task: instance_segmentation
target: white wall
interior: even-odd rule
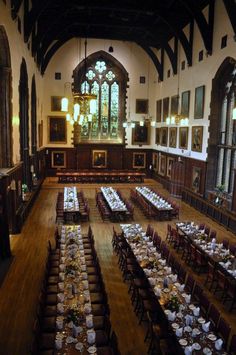
[[[31,84],[33,75],[35,75],[36,84],[37,102],[37,119],[38,123],[42,118],[43,120],[41,107],[43,103],[42,96],[42,78],[37,68],[29,50],[23,40],[23,35],[18,32],[17,27],[17,21],[13,22],[10,13],[10,0],[5,6],[1,0],[0,5],[0,24],[4,26],[7,36],[9,43],[11,59],[12,75],[12,90],[13,96],[12,100],[13,108],[13,115],[12,119],[13,127],[13,162],[15,163],[19,162],[20,158],[20,146],[19,123],[19,89],[18,91],[20,76],[20,68],[22,61],[22,57],[26,60],[28,76],[29,100],[29,132],[31,132],[30,119],[30,115],[31,109],[30,107],[31,101],[30,97],[31,93]],[[22,31],[23,29],[23,20],[22,22]],[[30,147],[31,149],[31,142],[29,142]]]

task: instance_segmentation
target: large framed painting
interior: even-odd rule
[[[176,148],[177,140],[177,127],[170,127],[169,130],[169,147],[174,148]]]
[[[60,112],[61,112],[61,101],[63,97],[61,96],[51,96],[51,111]]]
[[[139,114],[147,114],[148,112],[148,99],[136,99],[136,113]]]
[[[93,150],[92,153],[92,167],[95,168],[107,168],[107,151],[105,150]]]
[[[178,114],[179,98],[179,96],[177,95],[175,95],[171,97],[171,116],[174,116]]]
[[[175,159],[171,157],[167,157],[167,166],[166,173],[167,177],[171,177],[171,173],[173,162],[174,164]]]
[[[188,127],[180,127],[179,130],[179,148],[182,149],[186,149],[184,150],[188,149]]]
[[[190,91],[184,91],[186,92],[182,92],[181,99],[181,114],[184,118],[188,118],[189,116],[190,95]]]
[[[201,168],[193,166],[192,171],[192,189],[195,193],[199,193],[200,189],[201,177]]]
[[[203,126],[193,126],[192,129],[192,134],[191,149],[192,151],[201,152],[202,152],[202,148],[203,132]]]
[[[144,126],[140,126],[139,122],[135,122],[135,126],[136,127],[132,128],[132,144],[135,145],[148,145],[150,142],[150,126],[148,122],[145,123]]]
[[[153,153],[152,158],[152,163],[154,171],[157,172],[158,170],[158,157],[159,157],[158,153]]]
[[[156,103],[156,122],[161,122],[162,106],[162,100],[160,99],[161,100],[157,100]]]
[[[163,176],[167,175],[166,174],[166,155],[161,154],[159,161],[159,174]]]
[[[65,117],[61,116],[55,117],[57,116],[52,116],[48,117],[48,143],[59,143],[59,144],[68,142],[67,141],[67,138],[66,121]]]
[[[142,168],[146,168],[146,153],[140,152],[136,152],[134,153],[133,154],[133,168],[137,168],[138,169]]]
[[[155,139],[156,137],[155,142],[157,145],[160,145],[161,141],[160,142],[161,138],[161,128],[156,128],[156,136]]]
[[[204,116],[204,103],[205,91],[205,87],[204,85],[196,88],[195,89],[195,96],[194,113],[194,119],[202,119]]]
[[[54,168],[66,168],[66,152],[64,151],[52,151],[51,154],[51,167]]]
[[[169,97],[167,97],[163,99],[163,122],[166,122],[166,119],[169,115]]]
[[[168,140],[168,127],[162,127],[161,130],[161,145],[163,146],[167,146]]]

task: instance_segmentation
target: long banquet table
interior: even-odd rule
[[[116,221],[119,220],[123,220],[127,219],[125,217],[128,210],[127,209],[126,205],[122,200],[115,189],[111,187],[101,187],[101,191],[104,198],[111,212],[112,220]]]
[[[70,171],[66,170],[66,171],[61,170],[56,172],[56,176],[58,177],[58,182],[64,183],[68,182],[72,183],[85,182],[91,182],[89,183],[98,182],[118,183],[127,182],[143,182],[146,175],[144,172],[132,170],[113,170],[105,171],[107,170],[100,171],[96,170],[92,171],[90,170]]]
[[[156,216],[158,220],[171,220],[171,213],[173,209],[170,203],[169,203],[150,188],[143,186],[141,187],[136,187],[136,193],[137,193],[143,198],[144,198],[147,203],[151,205],[152,209],[156,212]]]
[[[206,258],[210,260],[216,265],[229,277],[236,281],[236,259],[234,255],[232,255],[228,249],[224,248],[222,243],[217,243],[215,239],[209,241],[209,237],[204,233],[204,230],[199,230],[199,227],[192,222],[187,223],[185,222],[176,222],[177,230],[187,237],[195,246],[197,248],[203,253]]]
[[[166,261],[156,249],[153,245],[153,243],[143,230],[141,226],[137,224],[122,224],[121,228],[124,233],[126,240],[143,270],[146,276],[163,311],[175,337],[177,346],[176,353],[181,354],[191,353],[196,354],[218,354],[216,355],[228,354],[224,349],[216,349],[216,344],[221,341],[217,337],[212,331],[205,331],[202,329],[208,325],[205,319],[199,314],[199,308],[195,305],[191,303],[191,296],[184,291],[184,285],[181,285],[178,281],[177,275],[173,273],[171,267],[168,267]]]
[[[83,242],[80,225],[68,226],[63,225],[61,232],[61,240],[60,249],[61,247],[60,272],[59,276],[60,280],[58,285],[59,289],[57,306],[58,314],[56,321],[57,331],[55,341],[55,353],[59,355],[65,354],[72,355],[80,353],[84,354],[96,353],[96,346],[95,333],[93,329],[93,317],[91,311],[90,295],[89,290],[84,253]]]

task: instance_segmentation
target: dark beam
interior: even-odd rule
[[[163,56],[163,51],[162,49],[161,56],[161,63],[159,60],[156,55],[151,48],[143,44],[137,42],[137,43],[148,55],[152,60],[157,70],[159,77],[160,81],[163,81],[163,60],[164,54]]]
[[[15,20],[18,14],[20,8],[23,1],[24,0],[11,0],[11,15],[13,20]]]
[[[165,45],[164,44],[164,48],[168,56],[172,66],[172,69],[175,76],[177,73],[178,67],[177,69],[178,57],[178,42],[177,37],[174,37],[174,48],[173,50],[167,41]]]
[[[234,0],[223,0],[227,13],[233,29],[235,36],[236,34],[236,4]]]

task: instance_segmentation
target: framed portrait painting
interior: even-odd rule
[[[139,169],[142,168],[146,168],[146,153],[141,152],[139,153],[140,152],[137,152],[133,153],[133,168]]]
[[[66,168],[66,152],[64,151],[52,151],[51,154],[51,167],[54,168]]]
[[[165,176],[166,174],[166,155],[162,155],[162,153],[159,160],[159,173],[160,175]]]
[[[193,191],[197,193],[199,193],[200,189],[201,177],[201,168],[193,166],[192,173],[192,186],[191,186]]]
[[[161,141],[161,128],[156,128],[156,132],[155,143],[158,145],[160,145]]]
[[[162,106],[162,100],[157,100],[156,103],[156,122],[161,122]]]
[[[139,114],[147,114],[148,112],[148,99],[136,99],[136,113]]]
[[[192,151],[201,152],[202,152],[202,148],[203,132],[203,126],[193,126],[192,129],[192,134],[191,149]]]
[[[106,168],[107,166],[107,151],[105,150],[93,150],[92,153],[92,167],[95,168]]]
[[[173,162],[174,164],[175,159],[171,157],[167,157],[167,164],[166,175],[169,177],[171,177],[171,173]]]
[[[163,99],[163,122],[166,122],[166,119],[169,115],[169,97],[167,97]]]
[[[145,123],[144,126],[140,126],[139,122],[135,122],[135,126],[136,127],[132,128],[132,144],[135,145],[144,145],[142,144],[148,145],[150,142],[150,127],[149,123]]]
[[[179,98],[179,96],[177,95],[175,95],[171,97],[171,116],[174,116],[178,114]]]
[[[188,149],[188,127],[180,127],[179,130],[179,148],[182,149],[186,149],[184,150]]]
[[[48,143],[59,143],[59,144],[68,142],[67,141],[67,136],[66,121],[65,117],[61,116],[55,117],[57,116],[52,116],[48,117]]]
[[[61,112],[61,101],[63,97],[61,96],[51,96],[51,111]]]
[[[194,113],[194,119],[202,119],[204,116],[204,101],[205,91],[205,87],[204,85],[196,88],[195,89],[195,96]]]
[[[169,130],[169,147],[174,148],[176,148],[177,140],[177,127],[170,127]]]
[[[152,163],[154,171],[157,172],[158,170],[158,155],[159,157],[158,153],[153,153],[152,156]]]
[[[190,91],[184,91],[186,92],[182,92],[181,99],[181,114],[184,118],[188,118],[189,116],[189,112],[190,96]]]
[[[168,127],[162,127],[161,130],[161,145],[163,146],[167,146],[168,138]]]

